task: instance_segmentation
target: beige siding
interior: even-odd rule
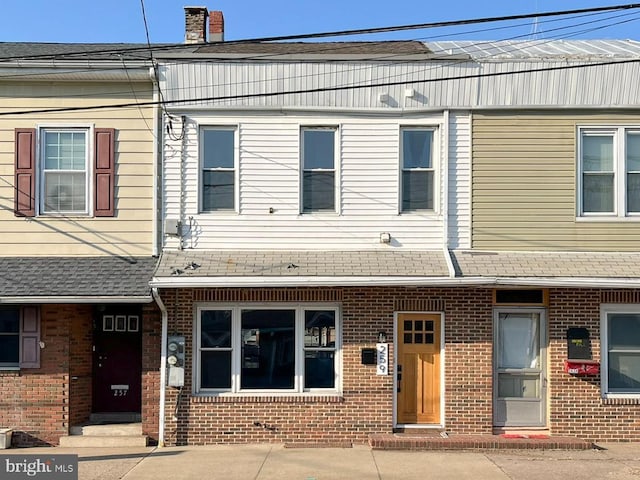
[[[150,255],[152,251],[153,191],[153,110],[148,108],[119,108],[59,113],[36,113],[0,116],[0,223],[2,227],[0,238],[0,253],[4,256],[44,256],[59,255],[92,256],[111,255],[132,256]],[[41,215],[31,218],[14,217],[14,128],[33,128],[58,125],[76,125],[112,128],[116,129],[116,173],[115,188],[116,214],[114,218],[56,217]],[[102,105],[152,100],[151,84],[110,83],[1,83],[0,112],[37,110],[51,108]]]
[[[576,219],[576,145],[577,127],[584,125],[640,125],[640,111],[633,114],[591,114],[569,112],[560,114],[534,113],[523,114],[491,113],[473,114],[472,189],[472,246],[479,249],[516,250],[577,250],[628,251],[637,250],[640,243],[640,219],[606,219],[592,220]]]

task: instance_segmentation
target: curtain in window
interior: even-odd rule
[[[539,368],[539,314],[533,313],[501,313],[499,317],[498,328],[498,368],[502,369],[511,368]]]

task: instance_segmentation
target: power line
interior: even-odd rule
[[[162,51],[186,48],[196,48],[209,45],[217,45],[221,44],[230,45],[250,43],[259,43],[278,42],[307,39],[347,36],[412,30],[437,28],[503,21],[509,21],[525,19],[599,12],[619,10],[639,9],[640,3],[618,5],[559,11],[539,12],[517,15],[469,19],[405,25],[335,31],[305,34],[265,37],[232,41],[185,44],[154,45],[153,50]],[[100,54],[120,54],[141,51],[146,51],[150,48],[145,45],[133,47],[123,47],[116,49],[102,49],[87,51],[68,52],[56,54],[25,55],[1,57],[0,61],[47,59],[55,59]]]
[[[640,63],[640,58],[623,60],[598,62],[596,63],[534,68],[512,71],[483,73],[417,80],[407,80],[391,82],[371,83],[356,85],[325,87],[272,92],[254,93],[232,95],[158,101],[151,101],[136,103],[128,103],[75,107],[63,107],[4,112],[0,112],[0,116],[18,115],[40,113],[55,113],[75,111],[104,110],[127,108],[135,108],[146,106],[186,104],[196,102],[208,102],[277,96],[352,90],[358,89],[397,86],[420,83],[429,83],[458,80],[494,77],[530,73],[534,73],[595,67],[611,65]]]

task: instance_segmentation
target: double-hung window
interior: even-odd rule
[[[337,306],[281,305],[271,307],[247,305],[203,307],[197,308],[196,332],[196,391],[202,393],[220,393],[267,392],[298,393],[320,391],[338,393],[340,382],[339,354],[340,348],[339,338],[340,324]]]
[[[336,212],[336,129],[331,127],[302,127],[301,132],[302,158],[302,213],[317,212]]]
[[[603,391],[604,396],[624,396],[633,395],[640,396],[640,305],[602,305],[601,310],[601,318],[603,337],[602,359],[603,369],[602,373]]]
[[[0,307],[0,370],[7,369],[16,370],[20,368],[39,368],[40,364],[40,316],[38,306],[31,306],[15,307],[8,306]]]
[[[434,129],[430,128],[403,127],[401,131],[401,211],[406,212],[415,211],[434,210],[434,161],[433,157]]]
[[[579,133],[579,192],[578,203],[580,216],[589,216],[622,217],[640,214],[640,128],[614,127],[580,128]]]
[[[40,211],[45,214],[50,213],[65,213],[88,214],[88,202],[89,156],[88,129],[43,129],[41,136],[42,161],[41,178],[42,193]]]
[[[235,154],[236,150],[235,139],[235,129],[223,127],[218,128],[206,127],[201,130],[200,139],[201,143],[202,173],[201,188],[202,192],[201,203],[201,211],[206,212],[235,210],[235,163]]]
[[[37,128],[15,128],[15,198],[14,211],[16,216],[31,217],[38,215],[69,215],[105,217],[112,217],[116,215],[115,200],[115,186],[116,130],[112,128],[92,128],[88,126],[58,127],[54,126]]]

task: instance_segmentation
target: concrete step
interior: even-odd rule
[[[146,447],[148,442],[147,437],[142,435],[129,435],[107,436],[70,435],[60,437],[59,442],[59,447],[68,447],[72,448],[85,447],[98,447],[102,448],[113,447]]]
[[[142,435],[142,427],[141,423],[120,423],[116,424],[99,424],[101,425],[89,424],[70,427],[70,435],[97,436],[129,436]]]
[[[107,424],[99,425],[89,424],[70,427],[70,435],[61,437],[59,443],[60,447],[130,447],[147,446],[148,441],[147,436],[142,435],[142,427],[141,423],[121,423],[117,424]]]

